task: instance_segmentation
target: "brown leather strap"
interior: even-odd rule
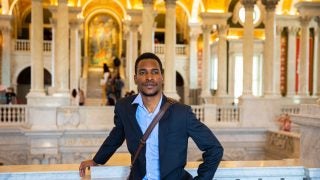
[[[167,101],[160,110],[154,118],[151,123],[148,127],[143,136],[140,140],[140,142],[131,164],[131,168],[132,168],[141,151],[153,129],[163,116],[167,110],[172,104],[176,103],[176,101],[170,98],[167,98]]]

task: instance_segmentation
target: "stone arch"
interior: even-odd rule
[[[27,103],[26,96],[29,92],[31,87],[31,67],[29,66],[27,67],[26,67],[18,73],[16,83],[16,90],[17,102],[20,104],[25,104]],[[48,70],[44,68],[44,82],[45,88],[51,86],[52,82],[51,74]]]
[[[177,93],[180,97],[180,102],[184,103],[185,99],[184,97],[185,93],[184,90],[184,83],[185,85],[183,77],[177,70],[176,72],[176,87]]]

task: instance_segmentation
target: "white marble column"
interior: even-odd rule
[[[243,46],[243,96],[252,96],[252,79],[253,59],[253,54],[254,40],[254,36],[253,15],[254,5],[256,2],[256,0],[241,0],[241,1],[245,8],[245,20],[244,25]]]
[[[262,2],[265,6],[266,10],[265,27],[265,33],[264,54],[263,62],[264,76],[264,95],[266,96],[270,96],[279,95],[280,93],[280,88],[275,85],[279,82],[274,81],[279,79],[276,78],[277,73],[273,72],[281,69],[279,68],[274,69],[275,61],[276,61],[275,54],[275,22],[275,8],[279,0],[262,0]]]
[[[315,31],[314,51],[314,70],[313,68],[314,77],[313,96],[320,96],[320,53],[319,48],[320,50],[320,16],[316,17],[317,27]]]
[[[277,25],[276,27],[275,44],[274,42],[275,50],[274,57],[275,57],[273,62],[272,69],[273,74],[272,75],[272,80],[269,81],[272,81],[273,88],[272,89],[272,93],[265,96],[268,97],[272,96],[279,97],[280,95],[280,75],[281,57],[281,34],[283,31],[284,27],[282,26]],[[264,76],[266,76],[265,74]],[[271,78],[270,76],[269,78]]]
[[[309,90],[308,86],[309,78],[309,33],[309,25],[311,18],[312,17],[306,16],[302,16],[300,17],[301,29],[300,50],[299,68],[299,87],[298,94],[301,96],[309,96]]]
[[[223,97],[227,96],[227,72],[227,41],[226,36],[227,38],[228,25],[224,25],[220,24],[219,26],[218,24],[218,35],[219,39],[218,44],[218,81],[217,96],[219,97]]]
[[[288,30],[288,49],[287,76],[287,96],[290,97],[296,95],[295,89],[296,75],[296,52],[296,39],[297,33],[299,29],[298,27],[289,27]]]
[[[153,8],[153,0],[143,0],[143,4],[142,21],[142,26],[141,49],[141,53],[148,52],[154,52],[154,20],[156,13]]]
[[[55,71],[58,74],[54,77],[56,78],[55,91],[54,95],[56,96],[60,96],[69,97],[69,63],[70,65],[69,58],[69,18],[68,20],[69,14],[68,9],[67,0],[58,0],[57,15],[56,14],[57,20],[56,39],[56,46],[57,48],[55,49],[56,53],[55,64],[56,62]]]
[[[211,97],[210,86],[210,76],[211,72],[210,59],[210,34],[212,29],[212,25],[202,25],[203,37],[203,51],[202,66],[202,70],[201,89],[201,95],[200,95],[202,98],[206,98]]]
[[[164,93],[169,97],[179,100],[180,98],[176,90],[176,76],[175,59],[176,31],[176,0],[167,0],[165,1],[166,7],[165,22],[165,50],[164,77]]]
[[[6,15],[0,15],[0,30],[2,34],[2,55],[1,60],[2,58],[1,67],[1,84],[7,86],[7,87],[12,85],[11,80],[11,42],[12,40],[11,35],[12,29],[11,24],[12,16]]]
[[[82,25],[82,22],[79,20],[72,20],[70,23],[70,89],[76,89],[80,87],[81,63],[81,42],[80,25]]]
[[[133,91],[137,92],[137,87],[135,84],[133,76],[135,73],[134,67],[135,65],[135,60],[137,59],[138,55],[138,29],[139,25],[134,23],[126,22],[126,26],[127,30],[125,33],[126,41],[126,72],[127,90],[128,91],[135,90]]]
[[[55,86],[56,77],[55,79],[56,74],[55,71],[56,62],[55,64],[56,50],[54,49],[58,48],[56,46],[56,27],[57,25],[55,16],[56,14],[56,9],[54,9],[48,8],[51,10],[52,14],[52,19],[51,17],[50,21],[52,28],[52,33],[51,50],[51,71],[52,73],[51,78],[52,82],[51,87],[53,90]]]
[[[80,32],[82,23],[82,20],[78,19],[77,16],[81,11],[81,8],[69,7],[69,16],[70,36],[70,89],[78,89],[80,86],[81,65],[81,36]]]
[[[32,10],[31,13],[31,22],[32,20],[31,27],[31,87],[29,95],[28,93],[28,98],[30,97],[45,96],[44,85],[44,72],[43,51],[43,13],[42,0],[32,0],[31,5]]]
[[[189,23],[190,32],[189,37],[190,35],[189,50],[189,89],[197,89],[198,87],[198,59],[197,50],[198,50],[197,46],[197,42],[201,29],[200,31],[200,26],[198,23],[194,24],[195,23]]]

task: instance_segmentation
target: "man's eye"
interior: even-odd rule
[[[144,75],[146,73],[144,71],[140,71],[139,74],[140,75]]]
[[[159,74],[159,71],[157,70],[153,71],[152,70],[152,74]]]

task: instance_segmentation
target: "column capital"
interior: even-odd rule
[[[11,32],[12,28],[11,22],[12,18],[12,16],[10,15],[0,15],[0,30],[3,32],[7,33]]]
[[[243,5],[245,8],[245,9],[252,10],[253,10],[254,6],[255,5],[257,0],[240,0],[240,1]]]
[[[201,26],[203,33],[210,33],[213,28],[212,29],[212,25],[204,24]]]
[[[320,16],[316,16],[318,17],[315,17],[315,21],[317,24],[319,28],[320,26]]]
[[[70,28],[74,30],[79,29],[83,22],[83,20],[81,19],[73,19],[69,20],[69,22]]]
[[[153,5],[154,4],[154,0],[142,0],[143,5]]]
[[[200,26],[201,27],[199,23],[189,23],[189,29],[190,27],[189,35],[191,40],[195,40],[198,39],[199,35],[201,32]]]
[[[309,24],[312,18],[311,16],[305,16],[307,15],[303,16],[300,16],[299,19],[301,26],[304,27],[309,26]]]
[[[299,27],[291,26],[292,27],[288,27],[289,34],[292,35],[296,35],[299,30]]]
[[[175,6],[176,5],[176,1],[178,0],[165,0],[166,7],[167,6]]]
[[[219,26],[218,24],[218,34],[219,36],[223,36],[226,35],[229,28],[229,25],[224,25],[220,24]]]
[[[284,28],[285,27],[277,25],[276,28],[276,34],[279,35],[280,35]]]
[[[280,1],[278,0],[262,0],[263,5],[265,5],[266,10],[269,11],[274,11],[278,2]]]

